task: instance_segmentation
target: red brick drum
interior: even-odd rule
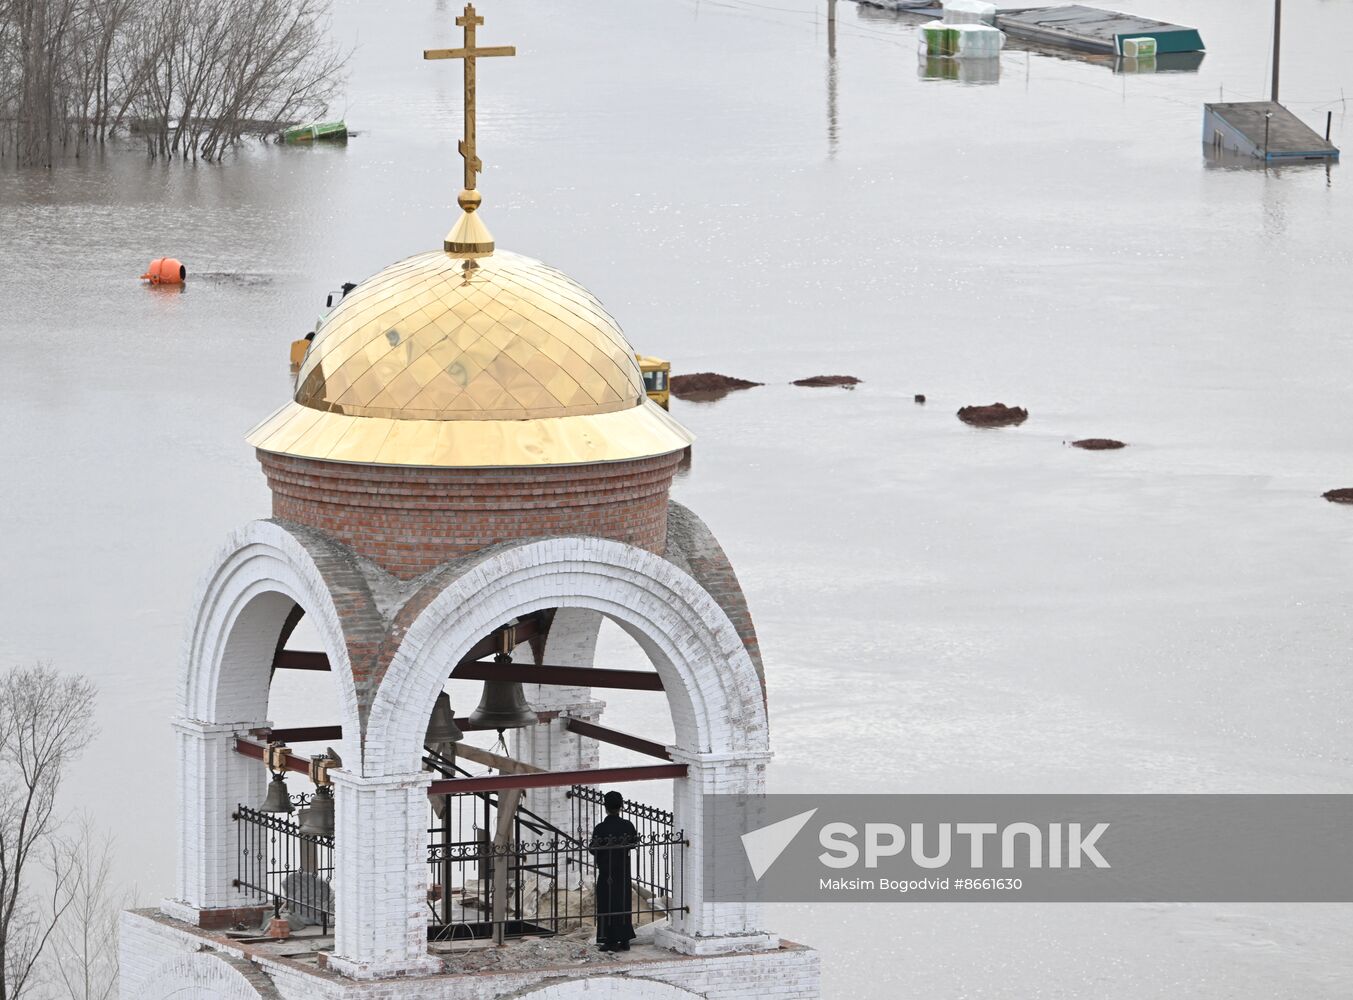
[[[402,579],[413,578],[447,561],[501,542],[572,534],[604,537],[663,554],[666,547],[668,493],[681,454],[593,465],[484,469],[422,468],[345,464],[259,452],[258,456],[273,494],[273,517],[322,530]]]

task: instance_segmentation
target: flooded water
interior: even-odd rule
[[[1217,0],[1128,0],[1117,6],[1198,26],[1210,50],[1197,73],[1126,75],[1101,62],[1007,49],[987,86],[923,78],[914,47],[917,21],[839,3],[833,59],[822,0],[541,3],[488,0],[483,44],[516,43],[519,58],[480,63],[483,212],[501,246],[551,261],[597,292],[642,351],[671,357],[676,371],[716,370],[769,383],[712,404],[672,404],[699,437],[693,466],[674,491],[718,532],[746,586],[766,657],[779,791],[1353,792],[1353,511],[1323,502],[1321,491],[1351,484],[1353,336],[1347,326],[1353,223],[1347,168],[1223,169],[1206,164],[1200,140],[1203,101],[1266,96],[1268,5]],[[172,886],[172,715],[180,645],[194,581],[231,526],[268,513],[267,488],[242,434],[287,395],[286,344],[310,326],[327,290],[440,241],[459,182],[459,66],[421,62],[422,46],[450,44],[455,4],[360,5],[338,6],[333,28],[356,46],[343,114],[360,134],[343,148],[251,148],[224,166],[147,164],[133,146],[54,171],[0,175],[3,395],[0,411],[0,663],[45,660],[98,678],[102,736],[68,786],[70,804],[90,808],[118,839],[122,873],[151,901]],[[773,929],[821,949],[828,997],[1347,997],[1353,988],[1353,906],[894,905],[859,910],[774,907]],[[1328,0],[1287,0],[1283,92],[1289,107],[1338,143],[1353,143],[1344,101],[1353,6]],[[997,400],[1030,408],[1022,428],[976,432],[954,419],[959,405]],[[168,252],[194,272],[183,294],[139,287],[145,262]],[[279,724],[336,721],[288,679],[271,713]],[[661,705],[621,694],[606,719],[619,727],[661,732]],[[791,388],[789,380],[822,372],[862,375],[856,390]],[[1128,441],[1120,452],[1082,453],[1064,442],[1092,435]],[[607,665],[637,667],[637,652],[612,636]]]

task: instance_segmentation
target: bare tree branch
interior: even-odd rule
[[[70,1000],[111,1000],[116,988],[119,970],[117,944],[118,916],[120,910],[132,904],[129,893],[116,889],[112,872],[112,845],[103,837],[90,817],[84,814],[72,839],[63,845],[62,855],[69,874],[69,902],[51,940],[50,965],[54,971],[51,979]]]
[[[15,669],[0,677],[0,1000],[22,1000],[55,927],[71,903],[71,870],[59,834],[54,802],[66,767],[85,749],[94,733],[92,721],[93,685],[82,677],[61,677],[46,665]],[[39,914],[33,900],[33,865],[46,865],[51,893],[50,913]]]

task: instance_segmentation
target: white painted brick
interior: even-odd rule
[[[672,1000],[692,996],[721,1000],[754,1000],[771,997],[799,1000],[817,1000],[820,996],[819,956],[810,949],[789,945],[772,950],[715,956],[674,956],[668,959],[589,966],[585,971],[572,967],[458,975],[452,966],[444,974],[379,981],[358,981],[318,972],[297,962],[253,956],[251,963],[282,1000],[555,1000]],[[123,1000],[162,1000],[139,992],[156,970],[197,954],[199,947],[229,959],[236,970],[247,957],[241,947],[134,912],[122,916]],[[228,994],[225,1000],[244,1000]]]

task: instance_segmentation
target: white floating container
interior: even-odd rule
[[[957,56],[964,58],[997,58],[1002,50],[1005,36],[1003,32],[996,28],[985,24],[960,24],[955,26],[958,30],[958,45]]]
[[[1153,37],[1133,37],[1120,39],[1121,54],[1125,57],[1132,58],[1154,58],[1157,54],[1157,39]]]
[[[918,50],[925,57],[997,58],[1003,47],[1004,33],[993,27],[981,24],[952,24],[936,21],[922,25],[918,35],[919,41]]]
[[[997,6],[984,0],[943,0],[943,22],[949,24],[979,24],[994,25]]]

